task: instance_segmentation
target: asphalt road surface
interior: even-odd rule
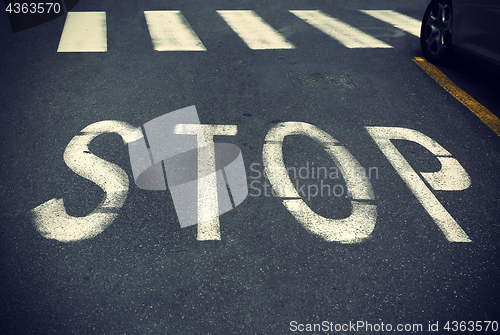
[[[500,138],[421,69],[413,59],[422,56],[415,27],[425,10],[428,1],[215,1],[81,1],[68,13],[37,27],[13,33],[5,14],[0,14],[0,142],[0,258],[0,334],[280,334],[301,333],[330,334],[373,333],[457,333],[465,329],[487,334],[500,328],[499,252],[500,224]],[[229,125],[227,133],[215,131],[214,142],[238,145],[246,172],[248,194],[245,200],[205,225],[192,225],[181,229],[173,192],[140,188],[135,184],[127,142],[129,132],[165,114],[194,105],[202,125]],[[462,60],[440,70],[494,114],[500,116],[499,78]],[[375,16],[381,12],[401,23],[399,27]],[[366,173],[349,173],[349,167],[363,168]],[[288,167],[289,178],[280,170]]]

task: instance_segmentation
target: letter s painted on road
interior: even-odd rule
[[[116,133],[120,135],[125,143],[129,141],[129,136],[136,128],[125,122],[108,120],[94,123],[83,129],[80,135],[75,136],[66,147],[63,158],[66,164],[75,173],[97,184],[105,193],[105,197],[100,205],[85,217],[74,217],[67,214],[62,199],[52,199],[31,210],[33,221],[37,230],[46,238],[66,242],[77,241],[93,237],[100,233],[110,225],[117,216],[126,199],[129,188],[129,181],[128,176],[123,169],[90,153],[88,146],[93,139],[104,133]]]

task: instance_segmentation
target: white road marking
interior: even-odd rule
[[[226,22],[239,36],[247,45],[251,49],[255,50],[272,49],[294,49],[295,47],[292,43],[288,42],[285,37],[278,32],[253,11],[249,10],[219,10],[218,13]]]
[[[64,242],[78,241],[96,236],[111,224],[118,215],[118,211],[123,205],[126,199],[129,187],[129,178],[123,169],[90,153],[88,145],[94,138],[104,133],[119,133],[126,144],[129,136],[136,128],[124,122],[118,121],[102,121],[90,125],[82,130],[82,135],[75,136],[66,147],[63,158],[68,167],[77,174],[97,184],[105,193],[105,199],[95,210],[85,217],[72,217],[67,214],[62,199],[52,199],[31,210],[34,225],[43,237]]]
[[[467,173],[456,159],[452,158],[450,153],[446,150],[434,140],[419,132],[411,129],[395,127],[365,127],[373,139],[403,180],[407,185],[444,234],[449,241],[456,242],[471,242],[471,240],[435,196],[418,175],[390,140],[407,140],[420,144],[436,156],[444,165],[441,171],[430,173],[421,173],[433,188],[440,190],[459,190],[467,188],[470,184],[470,178]]]
[[[471,184],[470,176],[456,159],[451,157],[437,157],[441,164],[441,170],[436,172],[422,172],[420,173],[430,186],[435,190],[457,191],[467,189]]]
[[[322,130],[308,123],[296,122],[285,122],[278,124],[270,130],[266,136],[263,151],[263,160],[267,176],[276,194],[281,197],[284,205],[307,230],[321,237],[327,241],[336,241],[344,243],[355,243],[361,241],[370,235],[375,226],[377,215],[376,205],[365,201],[375,199],[371,184],[366,175],[345,173],[349,171],[358,171],[363,168],[345,147],[339,145],[338,141]],[[311,138],[318,143],[324,146],[325,150],[343,173],[348,188],[352,196],[352,211],[350,217],[335,220],[323,217],[313,212],[301,198],[293,185],[288,175],[284,164],[282,148],[284,138],[289,135],[303,135]]]
[[[198,144],[198,196],[197,209],[198,217],[197,240],[220,240],[219,201],[217,187],[217,179],[215,162],[214,141],[213,139],[214,135],[233,136],[237,134],[237,125],[178,124],[174,130],[174,134],[188,134],[197,136]]]
[[[106,16],[106,12],[68,12],[58,48],[57,52],[107,52],[107,37]]]
[[[417,37],[420,37],[421,21],[409,16],[396,12],[392,10],[362,10],[360,11],[375,18],[390,24],[397,28],[407,32]]]
[[[358,29],[353,27],[318,10],[290,10],[290,12],[306,22],[327,34],[349,48],[391,48],[393,47],[365,33]]]
[[[168,11],[144,11],[144,13],[154,48],[157,51],[205,51],[206,49],[196,34],[180,11],[176,10],[172,10]]]

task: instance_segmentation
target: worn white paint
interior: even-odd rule
[[[106,12],[68,12],[58,48],[57,52],[107,52],[107,37],[106,16]]]
[[[74,137],[65,149],[63,157],[68,167],[77,174],[97,184],[105,193],[105,197],[101,204],[86,217],[74,217],[67,214],[62,199],[52,199],[31,210],[34,224],[39,233],[46,238],[66,242],[77,241],[93,237],[100,233],[113,222],[126,199],[129,187],[128,177],[123,169],[90,153],[88,146],[91,141],[98,136],[105,133],[118,133],[126,144],[129,136],[136,128],[124,122],[118,121],[102,121],[90,125],[82,130],[82,134]]]
[[[180,10],[170,10],[168,11],[144,11],[144,13],[152,41],[155,51],[205,51],[206,49],[199,38],[183,15]]]
[[[282,35],[272,27],[253,11],[249,10],[219,10],[218,13],[231,28],[246,43],[249,48],[254,50],[273,49],[293,49],[296,47],[291,43]]]
[[[330,36],[349,48],[391,48],[393,47],[367,34],[356,28],[326,14],[319,10],[290,10],[291,13]]]
[[[390,140],[403,140],[412,141],[421,145],[435,155],[443,165],[441,170],[437,172],[427,173],[420,173],[432,187],[438,190],[461,190],[469,187],[471,183],[470,178],[467,173],[456,159],[452,158],[450,153],[435,141],[423,134],[415,130],[405,128],[393,127],[378,127],[372,126],[366,128],[368,132],[403,180],[411,190],[422,205],[445,235],[448,240],[454,242],[471,242],[471,240],[423,181],[410,165],[399,151]]]
[[[233,136],[237,134],[237,125],[179,124],[174,129],[174,134],[188,134],[197,136],[198,144],[198,176],[197,213],[198,217],[197,240],[220,240],[219,202],[217,188],[217,179],[215,161],[214,142],[213,138],[215,135],[222,136]]]
[[[435,157],[441,162],[441,167],[440,171],[434,172],[421,172],[420,174],[434,190],[457,191],[467,189],[471,184],[470,176],[456,159],[452,157]]]
[[[421,20],[418,20],[412,17],[396,12],[392,10],[362,10],[360,11],[375,18],[390,24],[397,28],[409,33],[417,37],[420,37]]]
[[[342,219],[331,219],[320,216],[310,209],[295,189],[286,171],[283,158],[282,147],[285,136],[292,135],[302,135],[307,136],[323,146],[336,165],[344,172],[360,170],[361,166],[345,147],[340,145],[338,141],[322,130],[310,124],[301,122],[285,122],[278,124],[270,130],[266,136],[263,151],[263,160],[267,176],[276,194],[281,197],[284,205],[308,231],[317,235],[328,241],[336,241],[344,243],[355,243],[361,241],[370,235],[375,226],[377,215],[376,205],[369,202],[375,199],[370,180],[363,174],[357,174],[343,173],[348,188],[352,196],[352,211],[349,217]]]

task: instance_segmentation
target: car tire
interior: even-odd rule
[[[426,10],[422,22],[420,36],[420,42],[422,51],[426,59],[433,63],[444,63],[450,59],[452,54],[453,15],[451,0],[432,0]]]

